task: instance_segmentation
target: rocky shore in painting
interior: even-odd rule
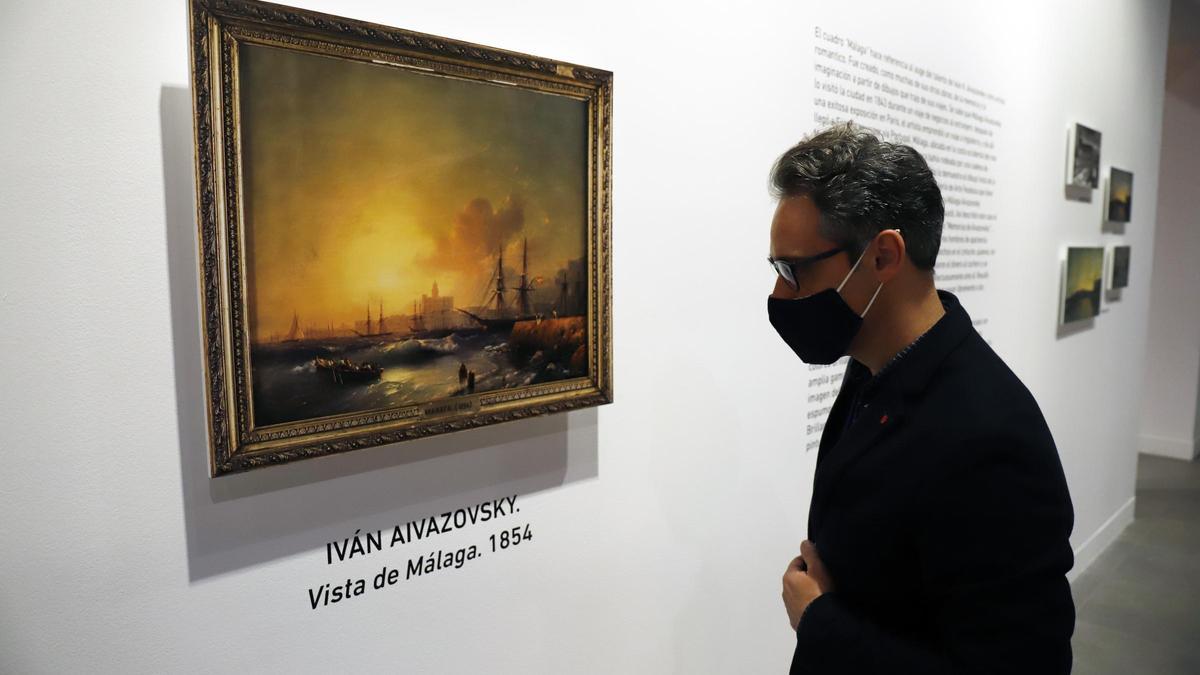
[[[540,359],[549,364],[565,364],[568,370],[581,373],[586,369],[587,356],[585,334],[585,316],[544,319],[540,321],[524,321],[516,323],[508,340],[509,348],[517,362]]]

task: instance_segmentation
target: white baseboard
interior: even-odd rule
[[[1091,535],[1075,549],[1075,559],[1073,568],[1067,574],[1068,581],[1074,583],[1075,579],[1087,569],[1116,539],[1119,535],[1134,519],[1136,497],[1131,497]]]
[[[1200,438],[1188,440],[1184,439],[1168,438],[1142,434],[1139,438],[1139,452],[1159,456],[1190,461],[1196,459],[1200,450]]]

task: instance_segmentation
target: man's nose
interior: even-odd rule
[[[796,292],[780,275],[776,274],[774,287],[771,293],[772,297],[787,299],[795,297]]]

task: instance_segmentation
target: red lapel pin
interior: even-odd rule
[[[881,425],[886,424],[886,423],[888,419],[888,415],[886,413],[882,415],[880,419],[880,423]]]

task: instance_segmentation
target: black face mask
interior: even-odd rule
[[[865,256],[865,250],[848,274],[836,288],[830,288],[802,298],[790,299],[768,297],[768,311],[770,322],[783,339],[802,361],[811,364],[830,364],[845,355],[853,339],[861,328],[862,318],[870,308],[882,288],[881,282],[861,316],[855,313],[840,295],[840,291]]]

